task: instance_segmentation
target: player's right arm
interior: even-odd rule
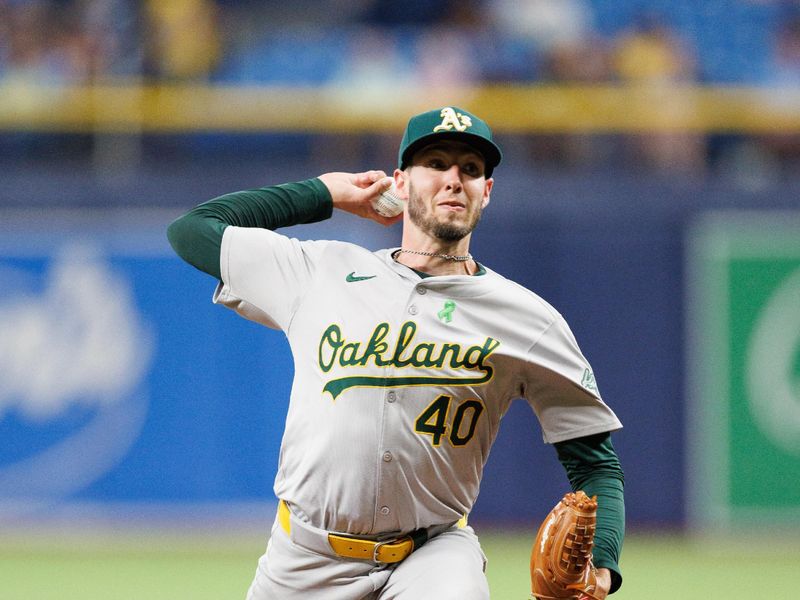
[[[220,255],[223,233],[228,226],[253,227],[273,230],[298,224],[318,222],[330,218],[333,207],[386,224],[394,223],[398,218],[387,219],[375,213],[370,201],[391,185],[382,171],[371,171],[363,173],[328,173],[310,180],[230,193],[201,204],[177,219],[168,227],[167,236],[173,248],[179,256],[197,268],[221,280]]]
[[[179,256],[197,268],[221,280],[220,252],[224,230],[229,226],[250,227],[270,229],[325,220],[331,216],[333,205],[328,188],[317,178],[301,182],[285,184],[227,194],[199,205],[177,219],[168,227],[167,236],[173,248]]]
[[[329,190],[334,207],[361,217],[371,219],[385,225],[390,225],[400,220],[403,216],[383,217],[375,211],[372,202],[381,193],[390,188],[393,180],[382,171],[368,171],[360,173],[333,172],[322,175],[319,178]]]

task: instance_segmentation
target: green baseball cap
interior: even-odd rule
[[[463,109],[453,106],[449,106],[413,116],[408,123],[399,150],[398,164],[400,169],[405,169],[416,151],[440,139],[454,139],[468,144],[478,151],[484,158],[487,179],[491,176],[494,168],[501,162],[502,156],[500,149],[493,141],[491,130],[486,122]]]

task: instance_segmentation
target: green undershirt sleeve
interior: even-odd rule
[[[560,461],[564,465],[573,491],[582,490],[589,496],[597,495],[598,505],[595,540],[593,552],[593,561],[596,567],[609,568],[612,577],[611,594],[621,586],[622,580],[619,562],[625,532],[624,476],[619,459],[613,447],[609,432],[560,442],[554,444]]]
[[[200,270],[220,279],[220,254],[223,232],[227,226],[253,227],[273,230],[282,227],[321,221],[330,218],[334,206],[328,188],[317,178],[309,180],[231,193],[213,199],[194,208],[170,224],[167,231],[168,240],[177,254],[187,262]]]

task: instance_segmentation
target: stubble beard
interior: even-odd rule
[[[470,221],[464,224],[453,222],[444,222],[437,220],[431,211],[426,212],[426,205],[424,201],[415,191],[413,186],[409,185],[409,200],[408,204],[409,218],[419,229],[444,242],[455,242],[459,241],[471,233],[475,228],[480,220],[482,211],[479,206],[470,217]]]

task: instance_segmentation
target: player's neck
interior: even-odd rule
[[[478,266],[469,253],[469,236],[451,244],[445,244],[438,240],[418,239],[404,235],[401,248],[393,254],[393,258],[398,262],[413,269],[435,276],[440,275],[471,275],[477,272]]]

